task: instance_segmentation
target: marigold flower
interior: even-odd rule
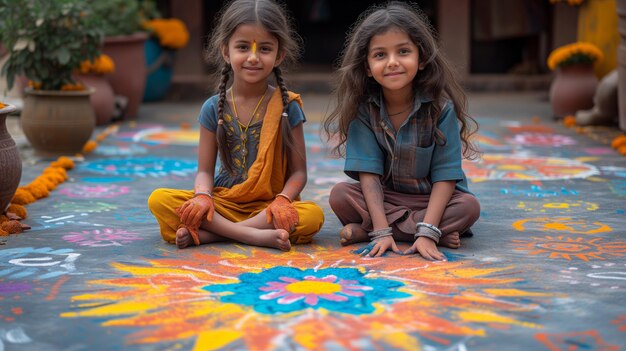
[[[2,109],[6,107],[6,105],[0,102],[0,109]]]
[[[51,190],[53,190],[58,186],[48,178],[43,176],[44,175],[41,175],[36,178],[34,180],[43,185],[50,191]]]
[[[617,150],[621,155],[625,155],[626,157],[626,145],[622,145],[624,146],[620,146]]]
[[[622,146],[626,145],[626,135],[621,135],[617,137],[613,139],[613,140],[611,143],[611,147],[615,149],[617,149]]]
[[[9,233],[1,228],[0,229],[0,236],[9,236]]]
[[[79,70],[80,73],[85,74],[93,73],[96,74],[105,74],[114,72],[115,68],[114,61],[107,55],[103,54],[92,60],[86,60],[81,63]]]
[[[54,167],[61,167],[65,169],[73,169],[75,166],[74,161],[69,158],[65,156],[61,156],[55,161],[49,164]]]
[[[86,89],[84,85],[80,83],[76,83],[72,84],[66,84],[61,87],[61,91],[81,91]]]
[[[98,145],[96,141],[90,140],[83,146],[82,152],[85,153],[89,153],[96,149]]]
[[[548,69],[553,70],[558,67],[562,67],[579,63],[586,63],[591,64],[597,61],[602,61],[604,57],[603,52],[598,47],[591,43],[583,42],[574,43],[562,46],[552,51],[547,60]]]
[[[31,203],[36,201],[36,199],[30,191],[21,187],[16,190],[16,191],[11,201],[11,203],[22,205],[27,205]]]
[[[35,180],[26,186],[25,185],[26,190],[31,192],[31,193],[36,199],[40,199],[49,196],[49,191],[47,187],[43,184],[40,182],[36,180]]]
[[[6,215],[2,214],[0,214],[0,224],[9,220],[9,219]]]
[[[151,30],[154,35],[158,39],[161,46],[172,49],[178,49],[183,47],[188,43],[189,37],[189,33],[184,23],[180,20],[175,18],[169,19],[154,19],[143,23],[144,28]]]
[[[27,211],[25,207],[21,205],[11,203],[7,209],[7,212],[11,212],[16,214],[18,216],[23,219],[26,219],[27,217]]]
[[[571,115],[567,115],[569,116],[564,117],[563,122],[564,125],[568,127],[571,127],[576,126],[576,120],[575,116]]]
[[[20,222],[16,220],[11,220],[4,222],[0,225],[2,229],[10,234],[18,234],[23,232],[23,230]]]

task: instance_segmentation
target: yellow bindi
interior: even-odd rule
[[[252,44],[252,49],[251,47],[252,53],[256,55],[257,48],[257,44],[256,41],[253,41]]]

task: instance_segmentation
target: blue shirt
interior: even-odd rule
[[[261,128],[263,123],[263,119],[253,123],[247,128],[234,118],[229,106],[225,102],[224,123],[226,130],[226,146],[230,152],[233,163],[235,174],[230,174],[222,165],[224,161],[220,159],[220,166],[214,181],[216,187],[225,187],[229,188],[246,180],[247,176],[248,170],[256,159],[259,145]],[[205,128],[215,133],[217,132],[218,120],[217,107],[219,99],[219,95],[215,95],[204,102],[197,120]],[[296,100],[289,103],[287,111],[290,125],[292,129],[299,124],[306,121],[305,115]]]
[[[425,110],[422,106],[432,103],[429,99],[417,96],[412,111],[397,131],[394,130],[384,105],[381,92],[380,96],[372,96],[367,102],[360,105],[356,117],[349,125],[346,146],[346,158],[344,170],[349,177],[359,181],[359,172],[366,172],[380,175],[383,186],[387,189],[398,192],[413,194],[430,194],[434,182],[456,180],[456,188],[469,194],[466,177],[462,169],[462,147],[458,119],[452,103],[446,103],[442,110],[437,126],[444,136],[446,144],[440,145],[434,142],[434,130],[431,120],[425,116]]]

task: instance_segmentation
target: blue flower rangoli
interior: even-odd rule
[[[251,306],[259,313],[270,314],[295,312],[309,308],[318,309],[322,308],[331,311],[350,314],[368,314],[375,311],[374,303],[379,303],[384,301],[409,297],[407,293],[396,291],[405,284],[394,280],[368,278],[356,268],[329,268],[316,270],[312,269],[303,270],[289,267],[276,267],[257,273],[245,273],[239,276],[239,283],[206,286],[202,288],[210,292],[229,293],[222,296],[221,301]]]

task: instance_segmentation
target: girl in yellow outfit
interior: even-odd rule
[[[148,199],[148,205],[158,222],[164,239],[180,248],[220,241],[231,240],[252,245],[276,248],[287,252],[292,244],[309,243],[322,226],[324,218],[322,209],[314,203],[299,201],[299,195],[305,186],[307,179],[303,124],[305,120],[299,95],[287,91],[283,81],[280,65],[295,59],[299,50],[298,42],[291,34],[289,23],[280,6],[270,0],[235,0],[224,10],[210,42],[209,57],[220,71],[218,94],[205,101],[198,118],[201,125],[199,146],[198,167],[194,190],[156,189]],[[268,79],[273,72],[278,87],[269,86]],[[221,164],[217,175],[214,174],[218,150]],[[232,84],[227,88],[232,76]]]

